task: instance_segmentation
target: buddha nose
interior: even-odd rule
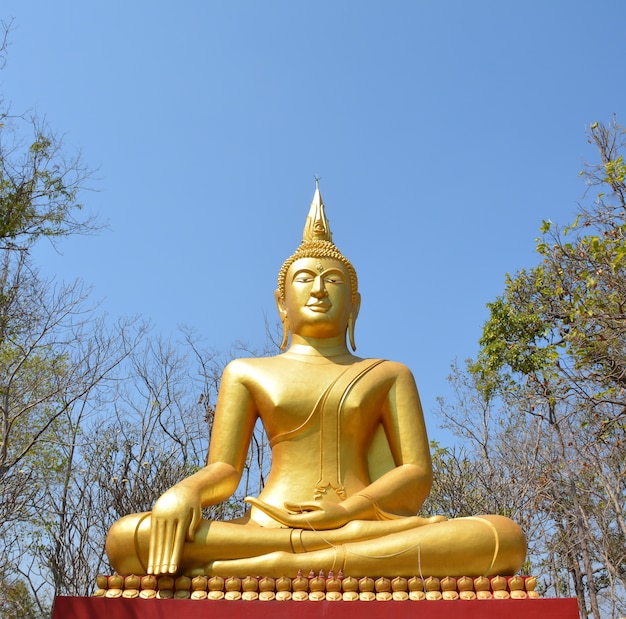
[[[311,296],[318,298],[324,297],[328,295],[323,278],[321,276],[317,276],[314,280],[313,285],[311,291]]]

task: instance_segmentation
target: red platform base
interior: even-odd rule
[[[392,616],[396,619],[494,619],[505,617],[509,619],[579,619],[577,600],[568,598],[551,598],[516,600],[480,600],[380,602],[376,601],[369,602],[255,601],[222,601],[163,599],[116,599],[76,597],[56,597],[52,619],[170,619],[174,617],[182,619],[265,619],[291,619],[296,616],[300,619],[387,619]]]

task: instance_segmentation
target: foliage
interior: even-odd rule
[[[505,480],[521,479],[528,512],[519,501],[513,504],[512,516],[523,523],[530,542],[529,562],[545,574],[543,586],[557,595],[575,594],[582,609],[594,617],[623,614],[626,603],[626,516],[626,480],[623,455],[626,436],[626,168],[624,161],[626,131],[614,121],[607,126],[595,122],[589,129],[589,142],[597,148],[599,163],[586,165],[581,175],[588,186],[574,222],[564,227],[544,220],[536,246],[540,264],[507,277],[503,294],[488,305],[491,314],[484,327],[478,359],[468,365],[466,372],[453,371],[452,382],[456,385],[458,405],[442,405],[442,414],[450,426],[466,439],[473,467],[485,471],[498,470]],[[503,489],[483,472],[478,480],[472,480],[473,468],[466,465],[456,475],[486,494]]]
[[[95,220],[85,215],[79,197],[90,175],[79,154],[70,155],[62,139],[34,115],[14,115],[0,95],[0,616],[5,617],[48,617],[54,594],[90,595],[98,572],[111,572],[104,551],[104,538],[112,522],[129,513],[149,510],[161,493],[205,464],[219,380],[228,357],[204,348],[193,333],[183,330],[184,341],[175,343],[149,335],[148,326],[136,318],[113,320],[97,314],[97,305],[90,304],[90,291],[79,282],[61,283],[41,277],[32,259],[32,248],[41,241],[56,242],[74,234],[92,233],[98,229]],[[268,465],[268,446],[257,427],[240,488],[230,502],[205,510],[205,517],[223,519],[241,516],[245,508],[243,497],[260,491]],[[6,59],[6,43],[11,24],[0,24],[0,70]]]
[[[2,99],[0,105],[0,560],[3,588],[16,594],[5,598],[7,613],[15,612],[23,616],[36,616],[21,603],[32,603],[40,616],[49,611],[51,600],[49,563],[43,555],[47,536],[64,519],[73,517],[69,512],[59,512],[49,500],[51,488],[61,489],[61,499],[66,485],[72,427],[94,409],[87,402],[96,401],[117,368],[141,335],[141,327],[126,320],[108,328],[88,304],[88,291],[79,283],[63,284],[41,278],[30,256],[34,244],[43,239],[55,240],[72,234],[90,232],[96,229],[95,221],[82,215],[78,194],[89,174],[79,155],[69,156],[62,140],[33,115],[13,115]],[[4,62],[9,25],[2,24],[4,38],[0,42],[0,61]]]
[[[6,112],[3,116],[3,125],[0,129],[0,247],[4,249],[26,249],[41,237],[53,238],[90,230],[90,222],[74,218],[74,211],[83,208],[77,200],[78,191],[89,173],[78,156],[68,160],[63,158],[63,144],[61,139],[35,118],[11,118]],[[34,131],[29,144],[21,142],[21,125],[27,121]]]
[[[45,121],[41,121],[36,114],[12,115],[10,107],[0,94],[0,250],[27,250],[43,236],[52,240],[73,234],[93,232],[96,223],[92,218],[79,214],[83,207],[77,198],[91,172],[82,160],[80,154],[69,155],[62,138],[53,132]],[[8,38],[13,24],[0,21],[0,69],[5,66]]]
[[[610,432],[626,421],[626,246],[626,187],[623,155],[626,145],[626,131],[614,122],[607,127],[597,122],[590,129],[590,141],[597,146],[601,161],[598,165],[588,165],[582,173],[587,182],[588,190],[597,192],[590,206],[581,208],[574,222],[562,229],[548,220],[542,223],[542,235],[537,241],[537,251],[543,261],[537,266],[507,277],[504,294],[489,305],[490,317],[484,328],[480,354],[474,369],[480,376],[482,388],[488,393],[504,390],[511,394],[521,382],[534,384],[538,400],[548,405],[573,398],[588,411],[587,423],[595,420],[597,432]]]
[[[58,283],[41,278],[30,256],[34,243],[96,230],[93,220],[78,217],[82,209],[77,197],[88,172],[78,157],[65,158],[62,141],[42,129],[36,120],[4,114],[0,134],[0,563],[6,571],[3,583],[16,583],[18,597],[5,598],[7,614],[29,600],[37,611],[26,616],[47,615],[55,594],[90,595],[98,571],[110,572],[104,552],[104,538],[112,522],[129,513],[149,510],[163,491],[204,465],[217,390],[225,358],[201,347],[193,333],[185,332],[185,342],[174,345],[158,338],[147,339],[147,326],[137,319],[122,319],[113,324],[89,305],[89,291],[79,283]],[[207,510],[206,517],[225,519],[243,514],[243,495],[258,492],[267,464],[267,448],[260,433],[255,433],[240,493],[228,503]],[[23,147],[19,137],[31,123],[36,137]]]
[[[42,615],[37,606],[28,586],[23,580],[17,579],[9,581],[0,576],[0,615],[5,619],[39,619]]]
[[[229,357],[204,348],[193,333],[184,332],[184,341],[175,343],[156,337],[142,337],[120,363],[110,381],[106,381],[65,412],[53,435],[60,455],[53,474],[47,477],[37,497],[41,508],[19,523],[28,541],[27,554],[35,559],[28,573],[31,578],[35,567],[53,586],[54,594],[89,595],[93,592],[96,573],[111,573],[104,551],[105,536],[112,523],[126,514],[147,511],[164,491],[202,466],[205,461],[220,377]],[[205,517],[223,520],[243,515],[243,496],[260,492],[263,475],[268,466],[266,442],[256,432],[240,490],[232,501],[206,509]],[[45,588],[37,592],[38,599],[45,597]]]

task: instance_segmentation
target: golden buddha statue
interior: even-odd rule
[[[445,520],[442,516],[427,519],[416,516],[432,485],[432,467],[423,415],[414,379],[408,368],[397,362],[356,357],[347,348],[346,335],[354,351],[354,328],[361,303],[355,269],[334,244],[317,184],[300,247],[281,267],[275,299],[283,326],[283,353],[272,357],[234,360],[225,369],[218,398],[206,467],[166,491],[155,503],[151,512],[126,516],[114,524],[107,537],[106,550],[113,568],[120,574],[178,574],[235,577],[256,576],[295,577],[299,570],[331,571],[357,577],[474,576],[516,573],[523,563],[526,550],[525,537],[517,525],[503,516],[482,516]],[[236,490],[241,477],[255,423],[260,417],[272,448],[271,470],[259,498],[246,498],[251,508],[245,517],[228,522],[203,520],[201,508],[227,500]]]

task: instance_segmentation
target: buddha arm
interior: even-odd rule
[[[344,500],[341,504],[350,516],[349,520],[357,519],[370,520],[389,520],[395,517],[412,516],[416,514],[427,495],[431,483],[424,481],[426,477],[420,467],[413,465],[402,465],[390,471],[361,491]]]
[[[211,435],[208,462],[205,469],[207,476],[202,485],[203,506],[216,504],[228,498],[235,492],[243,471],[257,415],[256,407],[248,389],[244,384],[246,375],[245,360],[237,360],[230,363],[223,372]],[[210,472],[217,469],[222,472],[224,484],[216,484]]]
[[[341,504],[350,515],[350,519],[359,519],[372,520],[415,515],[430,491],[432,480],[432,467],[426,430],[418,393],[413,376],[403,364],[386,362],[391,366],[393,381],[387,392],[382,411],[382,423],[396,467],[386,473],[362,490],[344,500]]]
[[[226,500],[236,489],[241,476],[256,417],[256,410],[250,394],[241,379],[237,364],[233,361],[224,372],[214,420],[208,463],[204,468],[167,490],[156,502],[151,513],[151,533],[148,566],[148,573],[176,573],[185,541],[193,541],[197,528],[201,521],[201,508]]]
[[[383,511],[398,515],[415,515],[428,495],[432,484],[432,466],[426,429],[419,396],[412,373],[403,364],[393,363],[395,379],[387,394],[382,410],[382,423],[396,466],[355,496],[364,496],[373,501]]]

